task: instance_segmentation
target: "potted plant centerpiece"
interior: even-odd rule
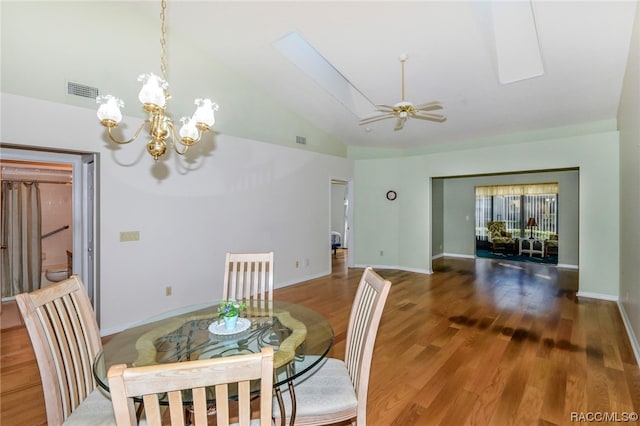
[[[240,303],[232,299],[221,302],[218,308],[218,318],[224,320],[225,324],[225,328],[228,330],[232,330],[236,328],[237,321],[240,314],[242,310],[246,309],[246,305],[244,302]]]

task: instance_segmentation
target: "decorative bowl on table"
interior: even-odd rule
[[[211,323],[208,328],[211,333],[217,335],[231,335],[239,333],[246,330],[250,327],[251,323],[250,319],[244,318],[238,318],[236,325],[233,329],[227,329],[226,325],[224,320],[217,320]]]

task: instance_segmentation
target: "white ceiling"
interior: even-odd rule
[[[545,75],[500,85],[490,2],[442,1],[339,1],[331,2],[297,1],[271,2],[169,0],[167,38],[178,35],[191,39],[208,54],[227,65],[322,129],[349,145],[397,148],[414,148],[426,145],[578,124],[615,118],[627,59],[636,5],[636,1],[532,1],[532,9]],[[372,103],[393,104],[401,100],[401,87],[399,55],[405,53],[410,56],[406,64],[406,98],[416,104],[436,100],[443,102],[447,122],[443,124],[411,119],[400,132],[393,132],[394,120],[384,120],[368,125],[369,131],[358,123],[360,119],[276,50],[271,43],[296,30]],[[143,13],[158,14],[160,6],[155,2],[141,6]]]

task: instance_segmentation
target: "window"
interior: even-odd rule
[[[539,239],[549,239],[551,234],[557,234],[557,194],[543,194],[539,195],[533,195],[523,196],[525,226],[529,217],[534,217],[538,226],[532,230],[533,236]],[[531,230],[529,230],[528,235],[531,235]]]
[[[522,238],[530,236],[540,239],[548,239],[551,234],[557,234],[557,211],[558,189],[557,183],[547,183],[543,184],[523,185],[505,185],[476,187],[476,239],[487,239],[487,222],[492,221],[506,221],[507,232],[511,233],[514,238]],[[530,217],[536,218],[537,227],[527,228],[526,225]]]

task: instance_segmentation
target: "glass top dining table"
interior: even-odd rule
[[[203,304],[184,308],[160,315],[116,334],[103,345],[103,349],[94,361],[93,372],[99,386],[108,391],[107,371],[112,365],[125,363],[129,366],[139,366],[227,356],[258,352],[265,346],[272,346],[274,350],[274,387],[279,394],[280,386],[286,384],[291,387],[293,381],[312,371],[328,353],[334,341],[333,329],[324,317],[311,309],[300,305],[277,301],[269,302],[254,302],[243,311],[235,329],[230,331],[225,328],[223,322],[216,317],[219,303]],[[184,400],[184,404],[189,404],[190,400]]]

